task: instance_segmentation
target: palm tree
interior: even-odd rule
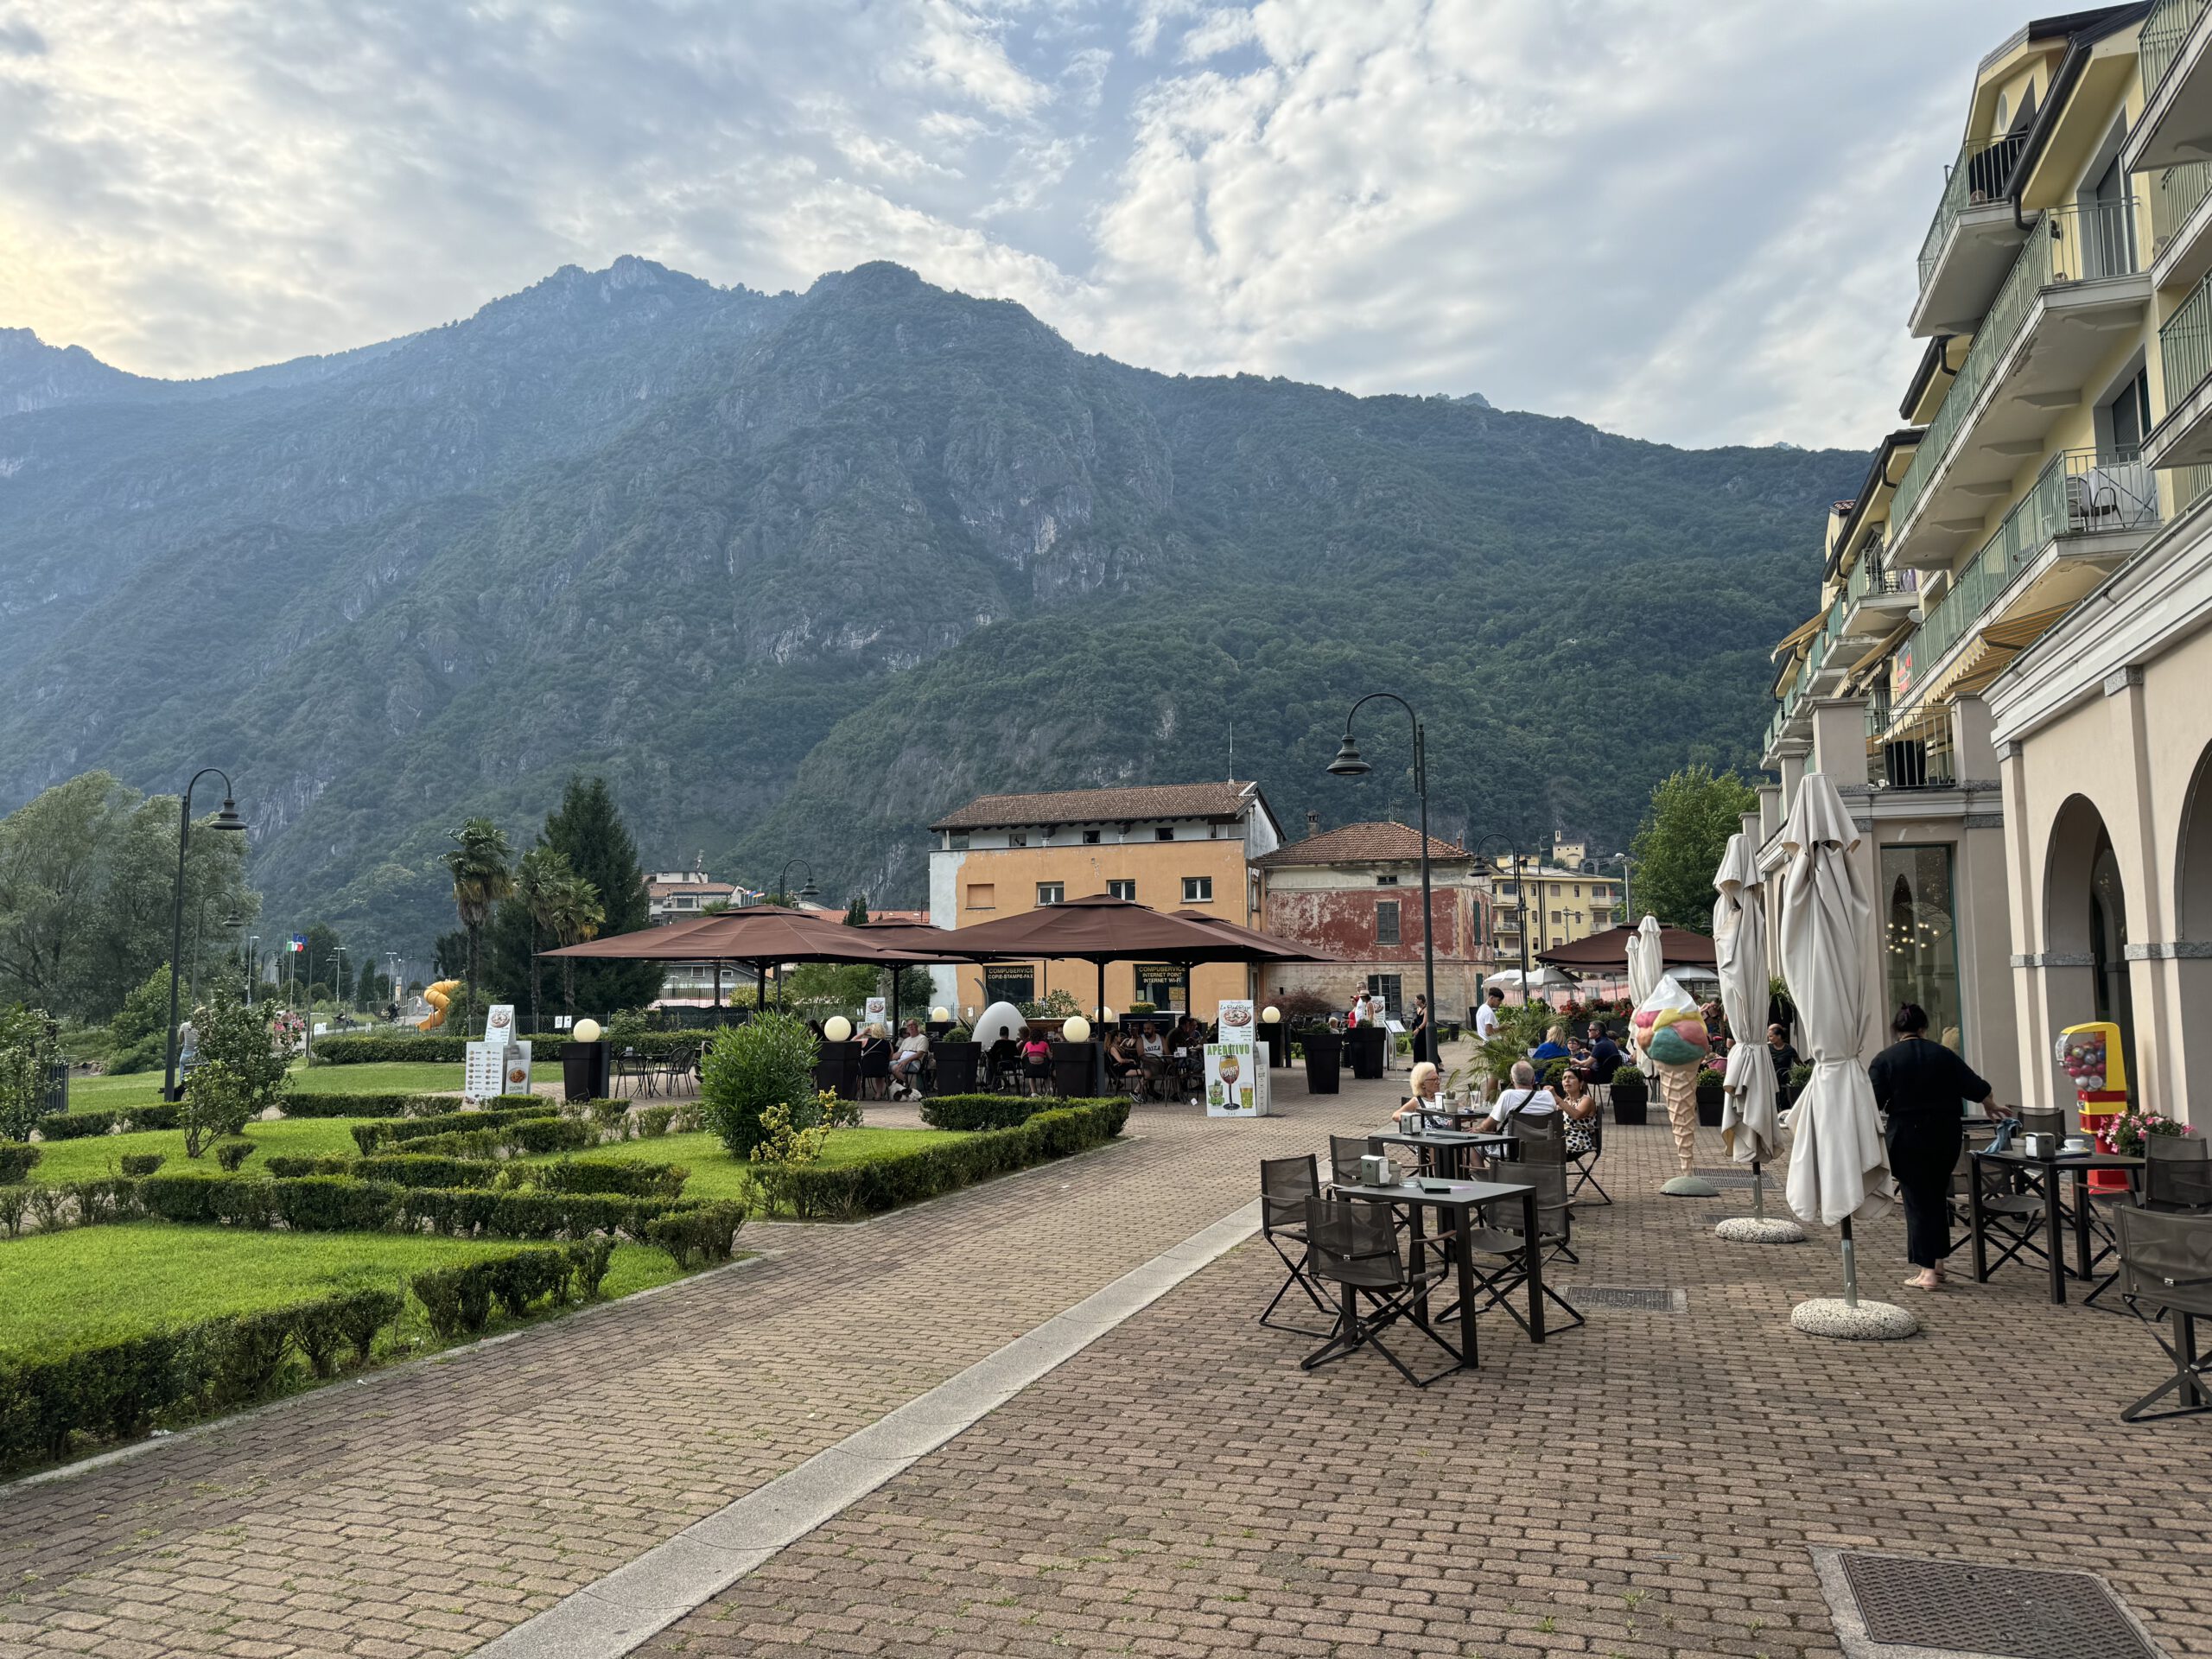
[[[474,817],[448,834],[457,845],[443,856],[453,879],[453,894],[457,914],[467,937],[468,954],[468,989],[473,999],[479,989],[478,970],[482,929],[494,906],[512,893],[515,886],[510,866],[512,848],[503,830],[490,818]]]
[[[581,943],[596,936],[606,918],[597,887],[588,879],[571,870],[558,880],[550,893],[547,909],[550,925],[563,946]],[[573,982],[574,958],[563,958],[564,1010],[573,1017]]]
[[[563,882],[575,875],[566,854],[542,844],[524,853],[515,866],[515,892],[522,901],[528,925],[530,964],[530,1010],[533,1031],[539,1027],[541,967],[537,953],[539,938],[553,935],[552,899]]]

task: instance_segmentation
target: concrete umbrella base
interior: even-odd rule
[[[1714,1230],[1716,1236],[1726,1242],[1766,1244],[1783,1244],[1804,1242],[1807,1237],[1806,1230],[1794,1221],[1782,1218],[1752,1217],[1732,1218],[1718,1223]]]
[[[1661,1190],[1663,1195],[1681,1198],[1718,1198],[1720,1190],[1708,1180],[1695,1175],[1686,1174],[1675,1177],[1665,1182]]]
[[[1789,1319],[1793,1329],[1804,1333],[1849,1340],[1892,1340],[1912,1337],[1920,1330],[1916,1317],[1903,1307],[1884,1302],[1859,1301],[1855,1306],[1840,1298],[1819,1298],[1800,1302],[1794,1306]]]

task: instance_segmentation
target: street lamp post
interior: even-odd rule
[[[1325,769],[1334,776],[1352,777],[1365,775],[1372,767],[1360,755],[1353,741],[1352,721],[1366,702],[1381,699],[1396,702],[1408,715],[1412,729],[1414,783],[1420,805],[1420,849],[1426,1020],[1424,1041],[1433,1051],[1438,1008],[1434,976],[1433,920],[1428,828],[1428,808],[1424,724],[1409,702],[1395,693],[1380,691],[1364,695],[1348,710],[1344,734],[1338,754]],[[1433,1059],[1433,1053],[1424,1052],[1416,1058]]]
[[[181,953],[184,886],[191,817],[191,799],[198,781],[210,774],[222,778],[226,791],[224,801],[210,827],[218,831],[243,834],[247,826],[237,811],[232,779],[219,768],[207,767],[195,773],[188,782],[181,801],[179,855],[173,900],[172,950],[163,1099],[172,1103],[179,1098],[177,1084],[179,969]]]
[[[777,887],[778,897],[791,897],[785,884],[790,869],[794,863],[803,866],[806,871],[806,881],[796,896],[803,904],[818,901],[820,893],[816,886],[810,861],[801,857],[794,856],[785,861],[779,874]]]
[[[249,935],[247,941],[246,1005],[252,1007],[256,982],[257,978],[258,935]]]
[[[1503,846],[1514,873],[1516,920],[1516,927],[1521,950],[1521,986],[1523,1007],[1529,1003],[1529,982],[1531,970],[1529,935],[1529,907],[1524,868],[1528,856],[1516,850],[1505,836],[1492,834],[1478,836],[1471,842],[1471,849],[1481,855],[1492,841]],[[1493,855],[1490,861],[1494,873],[1500,867]]]
[[[1631,927],[1635,925],[1630,873],[1632,861],[1630,855],[1624,852],[1611,856],[1607,862],[1619,864],[1622,874],[1622,921]]]

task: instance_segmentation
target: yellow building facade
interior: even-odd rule
[[[1249,861],[1281,844],[1281,830],[1255,784],[1230,782],[981,797],[931,824],[931,920],[937,927],[956,930],[1081,897],[1105,893],[1166,912],[1188,908],[1247,926],[1259,926],[1259,878]],[[966,1018],[995,1001],[1044,1001],[1053,990],[1065,990],[1085,1012],[1098,1007],[1099,969],[1085,962],[1051,959],[939,969],[938,1001]],[[1139,1001],[1182,1011],[1186,1007],[1184,969],[1173,964],[1124,962],[1105,966],[1105,1006],[1122,1013]],[[1199,964],[1190,971],[1187,1012],[1210,1021],[1221,998],[1252,995],[1250,970],[1240,964]]]

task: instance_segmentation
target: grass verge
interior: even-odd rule
[[[41,1161],[29,1171],[29,1180],[53,1185],[98,1179],[121,1174],[121,1160],[125,1154],[158,1153],[167,1157],[162,1173],[219,1173],[219,1166],[212,1154],[194,1161],[186,1158],[184,1132],[178,1129],[93,1136],[42,1144]],[[279,1120],[249,1123],[244,1134],[260,1148],[242,1169],[248,1173],[273,1153],[307,1156],[351,1156],[358,1150],[349,1131],[360,1118]]]

